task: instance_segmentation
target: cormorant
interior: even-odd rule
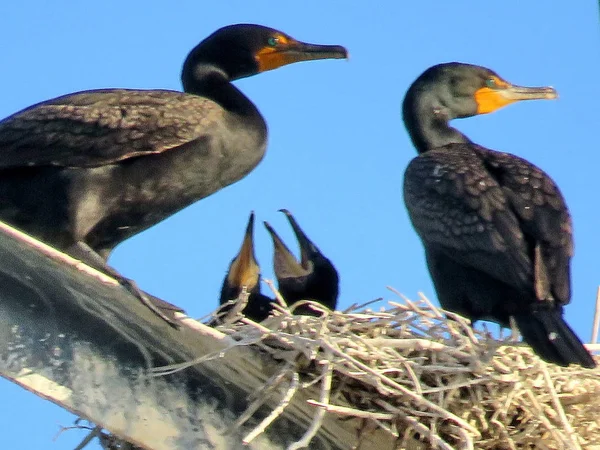
[[[241,312],[247,317],[257,322],[259,322],[267,318],[272,309],[272,299],[260,293],[260,268],[255,258],[253,240],[254,214],[252,211],[249,219],[240,251],[236,257],[231,261],[228,272],[223,283],[220,296],[220,304],[223,305],[231,301],[237,300],[244,288],[248,294],[247,303]],[[221,312],[232,310],[232,306],[221,308]]]
[[[511,84],[489,69],[461,63],[445,63],[428,68],[409,88],[403,103],[403,120],[418,154],[407,167],[404,179],[404,200],[414,227],[422,240],[429,269],[442,307],[476,321],[480,319],[493,321],[507,327],[512,316],[525,340],[542,359],[564,366],[572,363],[591,368],[596,365],[590,354],[563,319],[563,308],[570,300],[570,261],[573,251],[571,218],[563,197],[553,180],[542,170],[520,157],[487,149],[471,142],[465,135],[449,125],[449,120],[488,113],[513,102],[532,99],[553,99],[558,95],[551,87],[519,87]]]
[[[300,42],[279,31],[259,25],[239,24],[219,29],[195,47],[184,62],[181,78],[184,92],[161,90],[104,89],[74,93],[36,104],[0,121],[0,219],[99,269],[111,274],[130,287],[131,283],[106,265],[106,261],[113,248],[124,240],[152,226],[189,205],[239,180],[249,173],[262,159],[266,148],[267,128],[263,118],[253,103],[230,82],[299,61],[347,57],[347,50],[341,46],[315,45]]]
[[[274,246],[274,269],[281,295],[290,306],[301,300],[310,300],[320,303],[330,309],[335,309],[337,303],[339,284],[338,272],[329,259],[324,256],[316,246],[306,235],[288,210],[282,209],[288,219],[297,238],[300,249],[300,263],[295,257],[276,233],[269,223],[263,222],[273,240]],[[314,311],[307,306],[301,305],[294,311],[298,314],[315,315]]]

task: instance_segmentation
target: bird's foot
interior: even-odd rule
[[[124,277],[109,267],[112,270],[116,273],[111,273],[110,275],[117,279],[121,285],[131,292],[130,293],[136,297],[155,314],[159,317],[165,321],[171,326],[178,329],[178,323],[160,310],[144,292],[139,288],[134,280]]]
[[[175,319],[170,317],[164,313],[160,309],[147,294],[142,291],[133,280],[125,277],[106,263],[105,259],[87,244],[80,241],[68,249],[67,253],[76,258],[81,260],[92,267],[114,278],[133,295],[137,298],[155,314],[174,328],[178,328],[178,324]],[[178,310],[175,306],[174,311]]]

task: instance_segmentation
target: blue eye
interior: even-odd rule
[[[497,88],[497,84],[495,79],[493,78],[488,78],[485,83],[487,87],[492,89]]]
[[[278,44],[279,40],[278,38],[274,37],[269,37],[268,41],[268,45],[274,47]]]

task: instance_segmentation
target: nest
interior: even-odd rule
[[[277,359],[284,361],[282,371],[265,385],[265,392],[285,385],[285,392],[279,406],[244,440],[248,443],[264,430],[284,409],[298,389],[315,384],[320,386],[319,399],[309,402],[316,407],[313,423],[304,436],[293,448],[308,446],[318,429],[324,413],[365,420],[393,435],[401,448],[444,449],[600,449],[600,369],[564,368],[542,362],[527,346],[517,343],[511,336],[495,338],[486,330],[476,330],[462,317],[438,309],[422,296],[417,302],[402,298],[379,311],[361,307],[342,312],[320,311],[322,317],[294,316],[285,308],[279,308],[275,316],[259,325],[246,319],[218,327],[237,341],[257,345]]]

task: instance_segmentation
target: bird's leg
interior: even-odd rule
[[[136,297],[156,315],[164,320],[174,328],[178,327],[177,322],[161,311],[153,302],[137,285],[134,280],[125,277],[108,265],[102,256],[99,254],[86,243],[82,241],[78,241],[68,249],[67,253],[76,258],[81,260],[92,267],[114,278],[133,295]]]

